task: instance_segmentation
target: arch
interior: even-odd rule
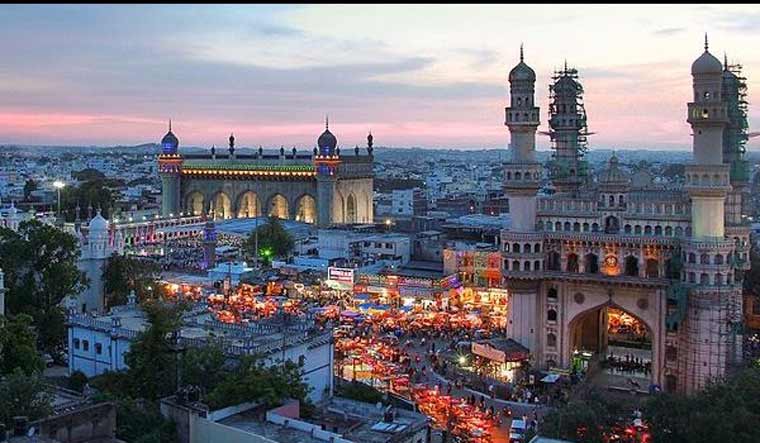
[[[526,271],[530,271],[531,269],[531,262],[529,261],[525,261],[523,265],[523,270]]]
[[[512,248],[512,252],[516,253],[520,253],[521,251],[520,244],[518,243],[513,243]]]
[[[534,253],[540,253],[541,251],[541,244],[536,242],[533,249]]]
[[[355,196],[351,192],[346,200],[346,218],[345,222],[350,224],[351,223],[357,223],[357,209]]]
[[[599,272],[599,263],[598,256],[593,253],[588,253],[584,258],[584,264],[585,272],[590,273],[594,273],[594,274]]]
[[[675,236],[678,237],[682,237],[683,235],[683,229],[681,226],[677,226],[675,229]]]
[[[524,247],[523,248],[523,252],[526,253],[531,253],[532,248],[530,243],[525,243]]]
[[[628,276],[632,276],[636,277],[639,276],[639,266],[638,259],[634,256],[630,255],[625,258],[624,273]]]
[[[316,202],[315,198],[309,194],[305,194],[298,199],[296,203],[296,221],[298,221],[312,224],[316,222],[317,213]]]
[[[205,197],[200,191],[195,191],[190,193],[187,197],[186,202],[186,211],[195,216],[200,215],[204,212]]]
[[[670,226],[666,226],[664,232],[665,232],[665,236],[673,236],[673,228]]]
[[[700,264],[710,264],[710,259],[708,254],[704,253],[703,252],[700,256]]]
[[[554,348],[556,347],[557,343],[557,338],[556,334],[552,333],[548,333],[547,336],[547,347]]]
[[[588,232],[590,229],[590,227],[589,223],[585,222],[584,222],[582,226],[582,231],[584,232]]]
[[[649,278],[659,278],[659,261],[653,258],[651,258],[646,260],[646,276]]]
[[[289,219],[289,204],[287,199],[283,195],[278,193],[272,196],[269,200],[268,209],[269,207],[268,215],[276,217],[282,219]]]
[[[556,288],[557,287],[551,287],[547,292],[547,298],[550,299],[556,300],[558,297],[558,292]]]
[[[520,271],[520,262],[517,260],[513,260],[512,265],[512,271]]]
[[[213,215],[214,219],[227,219],[232,218],[231,201],[229,197],[226,193],[222,191],[216,194],[213,200]]]
[[[624,232],[627,234],[631,234],[632,232],[632,226],[630,224],[626,224],[624,228]]]
[[[619,231],[619,222],[617,217],[611,215],[605,218],[605,233],[618,233]]]
[[[544,229],[544,222],[542,221],[538,221],[537,224],[537,231],[543,231]]]
[[[721,254],[716,254],[714,258],[714,264],[718,265],[722,265],[724,262],[724,256]]]
[[[658,225],[656,225],[654,230],[654,234],[657,236],[662,236],[662,226]]]
[[[652,235],[653,231],[652,232],[652,228],[650,225],[646,225],[644,228],[644,235]]]
[[[246,191],[238,197],[237,209],[238,208],[237,218],[257,217],[261,215],[260,210],[260,205],[258,197],[256,193],[252,191]]]
[[[641,225],[635,225],[634,229],[634,233],[637,235],[641,235],[642,233],[642,229]]]
[[[549,309],[547,312],[547,320],[550,321],[557,321],[558,315],[556,309]]]
[[[688,255],[688,263],[695,264],[696,262],[696,254],[692,252],[691,251]]]
[[[567,263],[566,268],[567,272],[579,272],[579,266],[578,255],[573,253],[567,255]]]
[[[562,226],[561,222],[557,221],[556,223],[555,221],[555,231],[560,231],[562,230]]]
[[[534,263],[534,270],[538,271],[539,269],[540,271],[540,264],[541,264],[540,260],[535,260]]]
[[[571,229],[571,223],[568,221],[567,220],[564,224],[564,231],[570,231]]]
[[[599,224],[597,223],[593,223],[592,226],[592,232],[598,232],[599,230]]]
[[[560,271],[560,265],[561,261],[559,252],[555,251],[551,251],[548,255],[546,268],[551,271]]]

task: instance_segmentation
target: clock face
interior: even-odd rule
[[[618,263],[618,260],[616,256],[610,255],[612,256],[607,256],[605,260],[605,265],[608,267],[612,268],[617,267]]]

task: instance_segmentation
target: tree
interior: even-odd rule
[[[5,423],[6,427],[12,426],[12,420],[14,416],[25,416],[32,420],[36,420],[52,413],[52,396],[48,391],[43,379],[39,373],[29,376],[24,374],[22,370],[17,368],[13,373],[0,379],[0,422]]]
[[[32,327],[33,318],[28,315],[24,314],[20,314],[11,320],[0,317],[0,374],[9,374],[18,369],[25,375],[29,375],[44,370],[44,363],[37,351],[36,342],[36,335]]]
[[[98,170],[93,168],[85,168],[85,169],[71,173],[72,178],[73,178],[80,182],[98,180],[105,180],[106,178],[105,174]]]
[[[292,237],[283,227],[278,217],[270,216],[265,224],[261,226],[255,231],[251,232],[244,245],[249,254],[255,255],[256,231],[258,231],[258,241],[259,255],[264,262],[270,262],[273,257],[284,257],[288,255],[294,247],[294,241]]]
[[[172,348],[171,335],[177,332],[181,325],[182,314],[185,309],[185,304],[169,303],[159,300],[149,300],[142,305],[149,323],[148,328],[140,333],[125,356],[125,361],[129,368],[128,373],[135,395],[152,401],[171,394],[174,390],[176,373],[176,358]]]
[[[23,192],[24,200],[27,201],[30,199],[31,193],[37,190],[38,186],[36,182],[32,179],[30,178],[31,179],[27,179],[24,185]]]
[[[115,254],[110,257],[103,271],[104,289],[108,307],[126,304],[129,292],[134,289],[139,299],[144,300],[153,292],[147,288],[157,287],[160,274],[160,268],[157,262]]]
[[[52,226],[44,224],[36,220],[21,222],[17,232],[4,228],[0,228],[0,266],[5,271],[6,295],[6,309],[10,315],[24,313],[32,316],[38,335],[38,343],[45,351],[53,353],[64,342],[65,332],[65,316],[61,303],[65,297],[80,293],[87,285],[86,276],[76,267],[80,252],[77,239],[73,236]]]
[[[552,410],[547,414],[541,427],[541,435],[548,437],[588,443],[604,443],[604,433],[620,422],[620,417],[625,416],[622,404],[608,399],[596,389],[592,388],[577,393],[574,399],[562,406]]]
[[[83,182],[78,186],[74,186],[63,188],[61,192],[61,207],[66,220],[70,222],[74,221],[76,217],[76,207],[86,211],[88,207],[100,208],[102,216],[106,218],[110,218],[115,199],[115,193],[111,190],[110,186],[114,184],[112,180],[96,179]],[[82,218],[86,214],[79,214]]]
[[[208,392],[216,386],[221,381],[224,374],[224,368],[226,360],[223,350],[219,344],[211,344],[201,348],[195,348],[188,350],[181,360],[181,376],[184,385],[191,385],[200,386],[203,392]]]

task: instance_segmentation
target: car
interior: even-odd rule
[[[527,426],[525,421],[521,419],[514,419],[511,423],[509,433],[509,443],[523,443],[524,441],[526,429]]]
[[[48,353],[44,353],[42,356],[42,358],[47,368],[49,368],[53,366],[55,362],[54,361],[53,357]]]

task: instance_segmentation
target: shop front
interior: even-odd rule
[[[484,368],[484,372],[488,375],[498,380],[509,382],[515,381],[516,372],[529,358],[529,350],[517,342],[512,339],[492,339],[487,341],[473,342],[471,346],[471,353],[485,361]]]

